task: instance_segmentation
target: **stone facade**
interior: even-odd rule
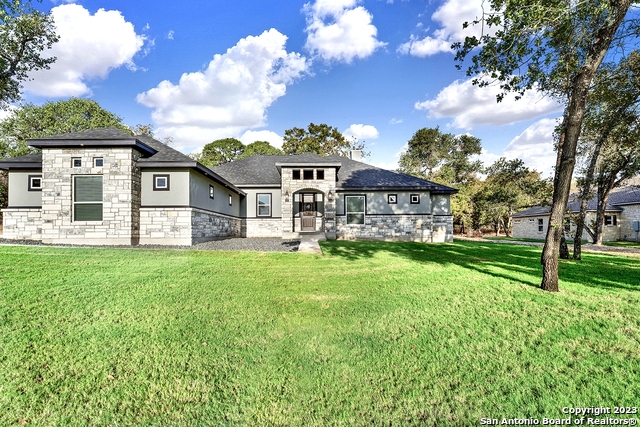
[[[140,153],[131,148],[104,148],[94,149],[86,148],[43,148],[42,174],[43,180],[41,217],[42,221],[42,242],[49,243],[92,244],[137,244],[139,237],[140,171],[135,162]],[[74,177],[80,175],[103,176],[103,221],[73,221],[73,202],[72,185]],[[103,159],[103,167],[94,167],[94,161],[97,157]],[[81,167],[73,167],[72,159],[80,159]]]
[[[365,225],[355,224],[347,224],[347,216],[337,216],[337,238],[347,240],[373,240],[396,241],[441,242],[451,242],[453,238],[453,221],[451,216],[415,215],[365,215]]]
[[[512,234],[514,238],[523,238],[545,240],[548,226],[549,215],[541,215],[533,217],[517,217],[513,219],[513,225]],[[603,225],[603,240],[604,242],[621,240],[621,223],[625,223],[621,219],[621,212],[606,212],[606,215],[617,215],[617,225]],[[595,222],[596,216],[595,212],[587,212],[585,219],[585,223],[592,229]],[[576,231],[575,223],[571,222],[569,230],[565,235],[569,238],[573,239]],[[591,241],[591,238],[587,231],[583,231],[582,240]]]
[[[42,228],[41,208],[23,208],[11,209],[3,209],[3,232],[2,237],[9,239],[41,240]]]
[[[224,237],[241,237],[241,219],[218,214],[212,212],[190,207],[153,207],[153,208],[140,208],[140,244],[189,245]]]
[[[245,224],[242,235],[244,237],[282,237],[282,229],[283,223],[281,218],[247,218],[242,220]]]
[[[633,221],[640,221],[640,204],[635,204],[633,205],[628,205],[622,206],[624,210],[622,217],[619,221],[620,227],[620,239],[630,241],[640,241],[640,233],[634,232]]]
[[[336,207],[335,202],[336,174],[334,168],[311,167],[282,167],[281,171],[282,193],[282,231],[285,236],[293,232],[301,231],[295,227],[293,207],[294,194],[305,191],[322,193],[324,202],[324,217],[322,222],[324,225],[324,231],[328,239],[336,238]],[[293,179],[293,169],[301,170],[301,174],[304,169],[314,169],[314,178],[317,178],[317,170],[324,170],[324,179],[320,180],[316,179]],[[333,198],[328,197],[330,192]],[[300,178],[304,178],[302,174]]]

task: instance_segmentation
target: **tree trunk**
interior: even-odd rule
[[[559,257],[562,259],[569,259],[570,255],[568,247],[564,233],[563,233],[561,237],[559,253]]]
[[[598,188],[598,202],[596,216],[595,238],[594,245],[602,245],[604,221],[608,197],[616,181],[616,174],[612,173]]]
[[[576,150],[584,114],[586,99],[590,84],[596,71],[606,54],[617,29],[624,18],[630,6],[630,0],[622,0],[618,2],[610,2],[611,12],[604,23],[594,34],[594,41],[579,72],[572,79],[571,89],[568,99],[568,104],[565,110],[563,126],[558,148],[559,167],[556,168],[551,212],[546,239],[541,258],[541,263],[543,267],[543,276],[540,289],[556,292],[559,290],[558,264],[559,248],[563,232],[563,221],[569,194],[575,161]]]

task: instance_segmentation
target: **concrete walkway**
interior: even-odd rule
[[[318,241],[325,241],[326,237],[324,233],[318,233],[304,234],[300,233],[300,244],[297,252],[322,255],[323,253]]]

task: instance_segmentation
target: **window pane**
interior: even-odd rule
[[[306,180],[312,180],[313,178],[313,170],[304,170],[303,173],[303,179]]]
[[[347,223],[350,224],[364,224],[364,214],[347,214]]]
[[[75,176],[74,197],[75,202],[102,202],[103,195],[102,176]]]
[[[364,212],[364,197],[360,196],[356,197],[351,196],[346,198],[347,212]]]
[[[166,188],[167,184],[166,178],[162,177],[158,177],[157,179],[156,177],[156,187],[159,188]]]
[[[74,215],[74,221],[102,221],[102,204],[77,204],[73,206],[75,210]]]
[[[41,188],[41,178],[32,178],[31,185],[32,188]]]
[[[266,205],[270,205],[270,195],[268,194],[259,194],[258,197],[258,204],[261,206]]]
[[[299,180],[300,178],[300,170],[298,169],[294,169],[292,175],[293,179],[295,180]]]
[[[270,211],[270,207],[268,206],[259,206],[258,216],[269,216],[270,214],[269,209]]]
[[[324,170],[322,169],[318,169],[316,173],[317,175],[317,179],[320,180],[324,180]]]

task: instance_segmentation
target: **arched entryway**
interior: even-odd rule
[[[317,189],[302,189],[294,193],[293,220],[294,222],[293,227],[295,232],[315,232],[324,230],[325,204],[325,194]]]

